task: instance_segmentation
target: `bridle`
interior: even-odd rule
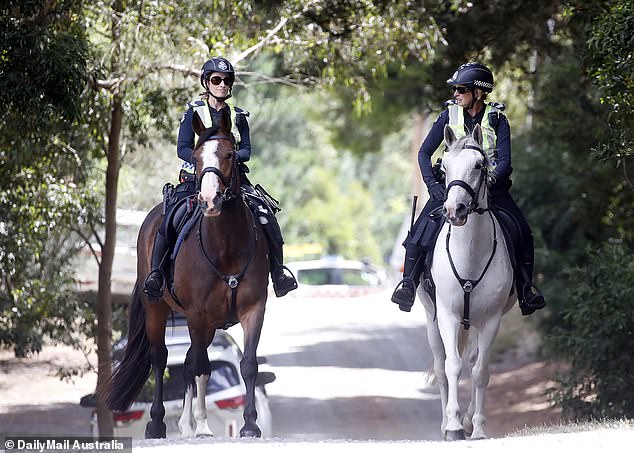
[[[463,180],[454,180],[449,183],[446,188],[446,192],[447,194],[452,187],[457,186],[462,188],[470,195],[471,199],[470,203],[468,205],[468,215],[472,213],[482,214],[490,208],[479,208],[479,199],[482,188],[488,178],[488,169],[486,165],[482,165],[480,171],[480,175],[475,190]],[[478,151],[486,159],[484,151],[480,146],[468,144],[463,147],[463,149],[470,149]]]
[[[238,180],[237,160],[235,154],[235,141],[232,136],[218,135],[213,135],[206,138],[205,141],[212,140],[226,140],[231,142],[234,148],[234,154],[232,162],[232,169],[231,176],[228,178],[216,167],[211,166],[203,168],[199,176],[196,181],[196,191],[199,192],[201,187],[203,177],[208,173],[214,173],[221,180],[225,187],[225,190],[223,194],[223,200],[226,201],[239,196],[239,190],[234,191],[233,186],[238,184],[237,178]]]

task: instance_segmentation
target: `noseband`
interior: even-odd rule
[[[463,180],[453,180],[447,185],[446,192],[447,194],[452,187],[457,186],[462,188],[469,194],[472,199],[468,206],[468,215],[474,212],[481,214],[487,210],[478,207],[478,201],[483,184],[487,180],[488,170],[484,164],[481,169],[480,176],[475,190]],[[474,145],[465,145],[463,149],[470,149],[479,151],[482,156],[486,158],[486,155],[481,147]]]
[[[216,167],[211,166],[203,168],[199,177],[197,180],[197,192],[199,192],[201,187],[203,177],[208,173],[214,173],[222,182],[225,186],[225,190],[223,194],[223,199],[228,200],[237,196],[238,195],[232,191],[232,184],[237,175],[237,160],[234,153],[231,177],[228,178]],[[215,135],[207,138],[206,140],[229,140],[234,146],[234,141],[232,137],[220,135]]]

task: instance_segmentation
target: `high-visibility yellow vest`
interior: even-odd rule
[[[501,110],[491,103],[486,103],[483,117],[480,124],[482,129],[484,142],[483,147],[486,154],[492,167],[495,167],[497,159],[497,138],[495,130],[491,123],[491,119],[499,119]],[[458,138],[466,136],[464,121],[464,109],[458,105],[448,105],[449,121],[449,125]]]
[[[202,121],[205,128],[209,128],[213,126],[211,111],[210,107],[206,99],[202,101],[193,101],[188,103],[188,107],[192,108],[193,112],[197,112]],[[180,169],[192,174],[195,172],[195,168],[194,164],[185,161],[181,161]],[[232,133],[236,141],[239,134],[235,133],[233,129],[234,127],[232,121]],[[194,131],[197,138],[198,134]]]

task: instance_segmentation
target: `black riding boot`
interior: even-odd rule
[[[424,260],[425,254],[423,250],[418,246],[407,244],[406,251],[403,274],[403,278],[398,284],[391,298],[392,302],[398,304],[401,311],[410,312],[414,303],[419,276],[419,264]]]
[[[534,262],[533,255],[532,242],[524,245],[527,249],[521,261],[518,259],[517,287],[519,305],[523,315],[529,315],[540,309],[544,308],[546,304],[544,297],[536,286],[532,283]]]
[[[267,216],[265,222],[261,219],[261,223],[268,241],[269,247],[270,272],[274,290],[277,297],[282,297],[291,291],[297,288],[297,282],[291,271],[287,267],[283,265],[283,242],[280,229],[275,216]]]
[[[163,296],[164,276],[163,274],[165,265],[169,255],[170,250],[169,243],[166,237],[159,233],[157,233],[154,243],[151,262],[152,268],[144,283],[143,292],[149,296],[155,298],[159,298]]]

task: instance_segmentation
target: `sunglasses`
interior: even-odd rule
[[[471,88],[465,87],[461,87],[455,86],[457,87],[453,87],[453,92],[457,92],[460,94],[464,94],[472,91]]]
[[[230,77],[221,78],[223,77],[218,76],[214,76],[209,79],[209,81],[214,85],[220,85],[221,82],[224,82],[225,86],[231,87],[232,86],[234,82],[234,78],[229,76]]]

